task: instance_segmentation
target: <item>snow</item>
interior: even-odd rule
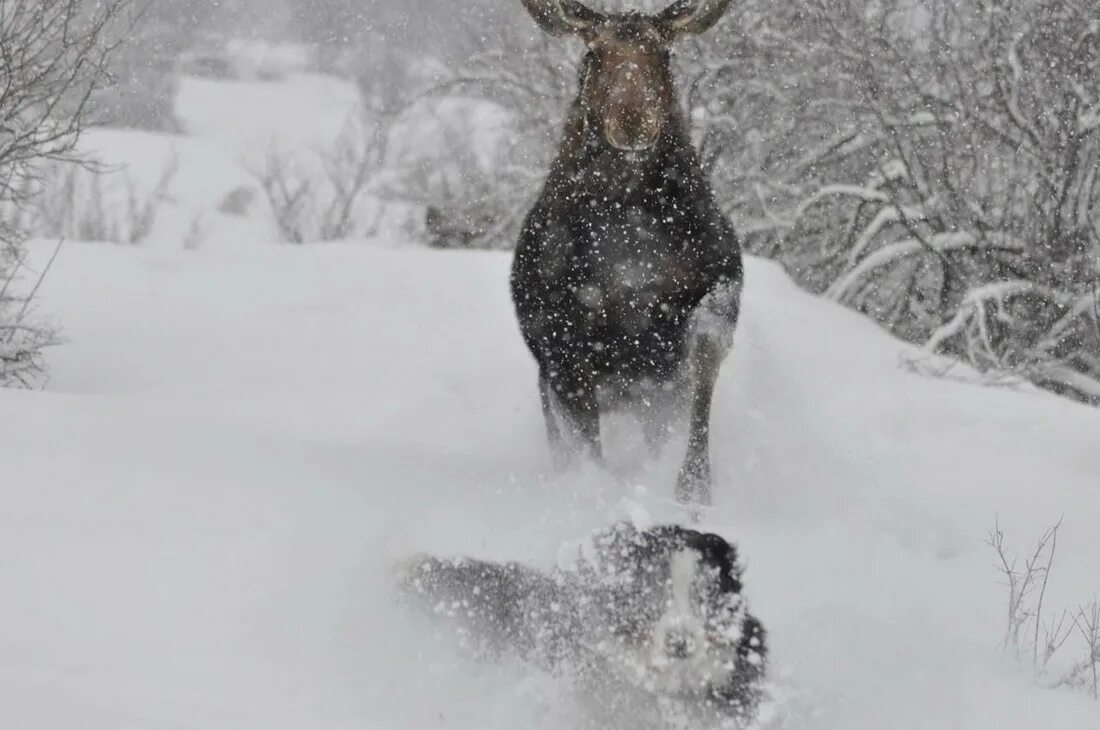
[[[441,99],[421,100],[403,112],[396,125],[390,141],[390,156],[397,167],[438,166],[439,160],[446,159],[449,149],[457,145],[468,147],[471,160],[486,171],[499,162],[502,150],[514,127],[514,119],[507,111],[495,104],[474,98],[446,97]]]
[[[234,38],[225,43],[225,55],[231,60],[235,77],[245,79],[281,79],[291,74],[305,72],[315,64],[314,51],[306,45],[286,42],[279,43],[253,38]]]
[[[244,160],[249,167],[260,165],[271,151],[315,151],[329,146],[361,112],[361,97],[353,82],[321,74],[297,73],[279,81],[228,81],[183,76],[176,98],[175,114],[188,134],[220,143],[227,152]]]
[[[36,233],[78,239],[95,235],[125,243],[167,249],[221,248],[271,244],[280,238],[277,218],[262,183],[278,169],[290,192],[304,185],[311,199],[303,208],[316,214],[332,205],[335,181],[352,188],[360,158],[368,161],[369,170],[363,189],[353,202],[349,228],[381,246],[406,244],[410,232],[422,230],[425,200],[409,200],[409,187],[447,189],[463,184],[462,175],[485,175],[499,165],[514,121],[499,105],[468,98],[423,100],[404,109],[395,122],[381,124],[385,138],[381,163],[370,162],[376,131],[355,81],[308,71],[310,50],[304,46],[255,40],[231,40],[225,53],[240,78],[233,80],[181,76],[173,106],[179,134],[94,127],[83,136],[77,150],[97,171],[60,163],[47,182],[51,227],[41,226]],[[469,150],[468,170],[437,163],[445,151],[458,147]],[[80,222],[95,221],[101,215],[108,225],[103,234],[82,234]],[[148,202],[153,213],[149,230],[130,235]],[[302,211],[299,224],[307,238],[321,227],[314,217]],[[67,189],[68,175],[75,179],[74,194]]]
[[[85,730],[136,728],[559,728],[583,726],[584,713],[562,682],[511,662],[477,662],[464,653],[446,626],[403,605],[393,591],[392,566],[413,552],[525,560],[548,568],[563,545],[619,518],[658,522],[685,517],[671,499],[677,454],[643,465],[620,452],[614,474],[591,466],[555,476],[545,447],[532,361],[521,345],[508,299],[506,254],[382,249],[351,245],[216,247],[187,251],[67,243],[43,287],[40,310],[64,322],[68,343],[52,352],[52,379],[44,392],[0,391],[0,504],[0,718],[4,727]],[[1095,729],[1100,709],[1083,694],[1046,689],[999,649],[1006,600],[984,537],[997,515],[1009,541],[1026,552],[1046,527],[1065,514],[1046,605],[1067,608],[1094,597],[1100,540],[1099,412],[1042,393],[1009,391],[917,377],[898,366],[903,346],[851,311],[800,292],[773,264],[749,260],[742,323],[718,389],[714,415],[715,505],[702,520],[742,547],[749,602],[769,630],[777,698],[773,726],[822,730],[965,728],[969,730]],[[53,244],[34,245],[32,267],[44,264]]]
[[[585,711],[563,682],[513,662],[476,662],[447,627],[403,604],[393,589],[393,567],[414,552],[519,560],[547,568],[591,531],[625,518],[641,526],[688,518],[671,499],[679,454],[641,459],[629,434],[615,433],[612,472],[589,465],[556,475],[545,444],[532,360],[522,346],[508,296],[506,254],[420,250],[392,232],[372,241],[283,247],[255,176],[273,148],[308,157],[332,145],[361,107],[355,85],[304,71],[302,49],[245,44],[233,51],[271,81],[183,80],[176,104],[182,135],[94,129],[81,148],[121,170],[111,176],[147,195],[176,163],[153,229],[138,248],[67,241],[42,287],[39,312],[61,323],[68,343],[50,351],[51,379],[43,392],[0,391],[0,659],[0,727],[42,730],[467,728],[552,730],[585,726]],[[742,319],[717,392],[712,433],[716,499],[702,523],[740,545],[750,606],[769,630],[775,699],[766,727],[815,730],[971,730],[1097,730],[1100,706],[1081,693],[1058,689],[1000,651],[1007,597],[984,539],[996,518],[1021,553],[1064,514],[1046,605],[1050,614],[1095,599],[1100,548],[1100,412],[1032,389],[1018,391],[919,377],[901,365],[917,353],[840,305],[802,293],[771,263],[749,260]],[[497,109],[458,102],[427,105],[421,118],[403,119],[391,141],[394,158],[416,168],[441,132],[477,136],[478,161],[491,160],[509,119]],[[57,242],[40,240],[32,248],[31,269],[43,268]],[[240,215],[222,209],[226,198],[243,189],[254,193]],[[834,186],[820,192],[880,199],[875,189]],[[1072,639],[1056,660],[1064,665],[1081,657]]]
[[[278,239],[278,227],[260,182],[273,155],[280,157],[291,173],[319,176],[320,157],[334,152],[342,134],[351,133],[361,111],[359,93],[352,82],[318,74],[294,73],[278,81],[229,81],[182,77],[176,101],[176,115],[183,130],[179,135],[127,129],[90,129],[80,141],[79,152],[106,172],[98,178],[93,171],[69,165],[63,173],[76,176],[78,193],[70,200],[58,197],[55,209],[87,210],[93,218],[99,205],[114,229],[127,239],[133,222],[131,199],[141,208],[151,200],[155,211],[150,230],[136,242],[142,246],[169,249],[206,247],[221,248],[273,243]],[[291,62],[296,46],[272,49],[272,58]],[[266,45],[237,49],[240,58],[250,58],[244,51],[260,52]],[[98,184],[103,204],[91,195]],[[64,196],[58,180],[54,196]],[[363,207],[370,207],[375,201],[363,201]]]
[[[106,169],[97,179],[95,171],[72,167],[70,174],[76,175],[84,192],[97,183],[102,188],[105,202],[102,209],[114,219],[115,228],[127,232],[131,223],[128,199],[132,195],[140,207],[153,200],[155,214],[150,230],[138,241],[139,245],[178,249],[203,245],[226,246],[265,244],[275,239],[277,232],[270,210],[253,173],[244,162],[216,141],[197,137],[119,129],[91,129],[82,138],[79,151]],[[242,206],[239,211],[227,209],[225,203],[234,196],[238,196]],[[86,192],[77,196],[76,206],[94,205]]]
[[[60,178],[52,186],[57,215],[79,220],[83,211],[93,218],[100,209],[123,240],[128,238],[133,222],[131,199],[140,209],[151,200],[155,213],[150,230],[134,243],[166,249],[268,245],[278,240],[278,226],[261,182],[277,159],[290,185],[307,179],[319,205],[327,205],[332,183],[327,178],[326,161],[360,152],[368,135],[360,94],[353,82],[321,74],[290,72],[277,80],[228,81],[182,76],[174,109],[182,130],[178,135],[127,129],[92,128],[81,139],[79,150],[86,160],[94,162],[106,173],[98,177],[92,171],[69,165],[59,169],[77,179],[77,194],[67,200]],[[414,228],[423,215],[421,207],[399,202],[383,202],[366,190],[356,203],[353,218],[361,228],[387,233],[380,246],[402,241],[399,231]],[[404,167],[423,163],[424,137],[438,130],[437,109],[425,107],[408,114],[394,140],[397,152],[386,165]],[[242,42],[233,57],[242,62],[294,64],[301,47]],[[468,123],[490,123],[487,134],[497,134],[498,121],[486,116],[492,112],[461,105],[452,112]],[[103,203],[91,193],[98,185]],[[271,59],[263,55],[265,47],[271,51]],[[375,221],[375,225],[362,225],[362,220]],[[383,169],[371,173],[382,179]],[[418,159],[411,150],[419,144]]]

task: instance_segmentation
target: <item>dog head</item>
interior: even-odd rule
[[[756,684],[763,675],[766,652],[764,629],[748,612],[742,593],[742,570],[735,547],[719,536],[675,526],[637,530],[628,524],[619,524],[594,536],[588,555],[576,567],[587,592],[595,596],[594,608],[615,640],[614,663],[656,691],[667,695],[701,697],[713,703],[749,711],[757,704]]]

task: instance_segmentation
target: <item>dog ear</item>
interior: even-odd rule
[[[712,566],[718,570],[720,583],[719,588],[723,593],[740,593],[742,589],[742,577],[743,569],[739,561],[738,552],[735,546],[717,534],[709,533],[695,533],[693,537],[688,541],[688,545],[700,553],[705,564]]]

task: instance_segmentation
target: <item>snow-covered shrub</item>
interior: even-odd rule
[[[160,208],[167,200],[169,187],[177,173],[179,161],[172,157],[149,190],[137,183],[127,168],[107,168],[102,166],[61,161],[47,163],[39,176],[40,191],[34,197],[34,233],[42,237],[136,245],[143,242],[152,230]]]
[[[102,0],[94,5],[74,0],[2,0],[0,7],[0,49],[6,49],[1,62],[3,91],[0,95],[0,385],[33,386],[44,372],[42,349],[56,340],[52,329],[33,318],[32,301],[47,267],[33,275],[27,270],[23,248],[30,198],[38,189],[35,177],[43,161],[69,159],[84,125],[90,97],[107,82],[109,57],[116,46],[110,35],[116,21],[127,7],[127,0]]]
[[[1091,6],[1070,0],[1034,0],[985,3],[936,0],[916,6],[906,0],[877,3],[873,11],[848,0],[814,0],[807,4],[817,37],[802,37],[803,47],[821,46],[813,55],[849,90],[846,97],[828,98],[832,118],[845,133],[831,159],[818,163],[813,188],[804,194],[781,238],[782,256],[794,258],[810,249],[820,253],[811,266],[829,296],[867,313],[903,337],[962,358],[980,370],[1007,370],[1048,388],[1100,404],[1100,237],[1095,216],[1100,209],[1100,25]]]
[[[527,174],[521,166],[511,164],[512,115],[491,101],[463,96],[423,99],[404,110],[393,125],[383,184],[386,197],[416,204],[425,210],[423,231],[430,245],[442,247],[506,248],[512,246],[512,233],[517,230],[525,210],[525,197],[537,177]]]
[[[332,145],[323,149],[290,151],[275,146],[270,150],[262,168],[254,173],[260,182],[283,240],[298,244],[376,234],[382,215],[382,205],[371,189],[381,171],[388,141],[387,122],[383,119],[370,119],[365,115],[350,121]]]

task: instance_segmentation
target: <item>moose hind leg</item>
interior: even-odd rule
[[[561,408],[564,419],[575,438],[580,441],[581,447],[587,451],[591,457],[598,461],[602,460],[602,450],[600,434],[600,414],[594,385],[582,380],[555,383],[554,391]]]
[[[681,382],[674,380],[656,385],[652,391],[643,396],[639,413],[645,444],[651,455],[658,455],[665,447],[671,438],[675,425],[683,415],[685,395]]]
[[[555,411],[554,393],[549,378],[540,374],[539,381],[540,400],[547,434],[547,438],[554,464],[559,470],[564,469],[575,454],[576,449],[571,449],[569,444],[563,436],[558,417]]]

